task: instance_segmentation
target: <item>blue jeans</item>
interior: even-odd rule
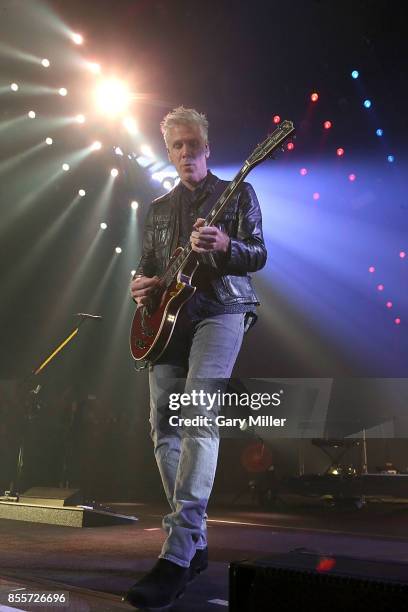
[[[182,407],[176,413],[169,410],[169,394],[174,393],[190,393],[198,387],[210,393],[222,392],[228,382],[242,343],[244,331],[244,313],[224,314],[206,318],[198,322],[190,322],[181,311],[173,336],[164,354],[149,370],[151,435],[154,445],[154,450],[164,489],[171,511],[163,520],[163,528],[167,535],[160,556],[186,568],[197,550],[207,547],[206,520],[206,510],[216,471],[219,443],[218,427],[200,428],[198,435],[187,435],[183,427],[168,426],[168,418],[170,414],[186,418],[191,417],[191,406]],[[210,413],[204,404],[194,409],[194,415],[215,416],[217,407]]]

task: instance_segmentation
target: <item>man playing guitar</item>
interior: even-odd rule
[[[189,431],[185,425],[170,425],[169,416],[205,416],[211,420],[218,412],[218,406],[195,405],[181,406],[177,413],[169,409],[169,396],[175,393],[191,394],[198,388],[211,392],[223,391],[228,382],[241,346],[244,333],[256,319],[255,309],[259,303],[253,289],[249,275],[265,266],[267,254],[263,238],[261,212],[255,192],[249,183],[242,182],[223,211],[216,225],[206,225],[205,219],[217,199],[229,183],[214,176],[206,167],[209,156],[208,123],[204,114],[181,106],[168,113],[160,125],[169,158],[180,176],[180,182],[174,189],[151,204],[145,224],[142,254],[136,274],[131,283],[131,294],[140,309],[147,308],[176,247],[191,247],[199,264],[191,282],[196,289],[178,313],[170,340],[161,354],[149,367],[151,433],[156,459],[171,512],[163,518],[163,527],[167,536],[155,567],[129,590],[125,597],[126,601],[139,608],[160,609],[171,604],[183,593],[188,582],[207,567],[208,554],[206,524],[206,510],[216,471],[219,442],[218,428],[213,423]]]

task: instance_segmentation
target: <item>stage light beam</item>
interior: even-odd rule
[[[74,33],[72,35],[72,39],[75,44],[78,45],[82,45],[84,41],[82,34]]]
[[[142,155],[152,158],[154,157],[154,155],[150,146],[146,144],[142,144],[140,148]]]
[[[90,71],[95,74],[100,74],[101,72],[101,67],[98,63],[92,62],[87,62],[87,66]]]
[[[127,131],[131,134],[137,134],[139,130],[138,131],[138,126],[134,118],[130,117],[125,117],[123,121],[123,125]]]

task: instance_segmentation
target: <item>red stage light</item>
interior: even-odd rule
[[[368,270],[370,273],[374,273],[375,272],[375,268],[374,266],[370,266],[368,269]]]
[[[313,193],[313,198],[314,200],[318,200],[320,198],[320,194],[318,192],[314,192],[316,193]]]
[[[319,561],[316,566],[316,570],[319,572],[326,572],[330,571],[335,567],[336,563],[335,559],[334,558],[326,557],[322,557]]]
[[[295,145],[294,144],[293,142],[288,142],[287,145],[287,149],[291,151],[292,150],[293,150]]]
[[[399,325],[401,322],[401,320],[398,316],[394,321],[396,325]]]
[[[388,308],[392,308],[393,305],[391,301],[387,301],[386,306]]]
[[[279,115],[275,115],[273,118],[273,122],[276,124],[280,123],[281,119]]]
[[[339,157],[344,155],[344,149],[340,147],[341,148],[337,148],[336,153],[338,157],[339,155]]]
[[[348,177],[349,181],[354,182],[356,179],[356,175],[352,173],[352,175],[351,173]]]
[[[316,92],[315,92],[311,94],[310,98],[312,102],[317,102],[317,101],[319,97],[318,93]]]
[[[325,121],[323,125],[325,129],[330,129],[332,127],[332,123],[329,121]]]
[[[379,284],[378,286],[377,284],[377,289],[378,291],[382,291],[384,290],[384,286],[383,284]]]
[[[300,170],[300,174],[303,176],[305,176],[307,173],[308,172],[306,168],[301,168]]]

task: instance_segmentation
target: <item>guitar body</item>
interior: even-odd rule
[[[191,279],[199,263],[195,263],[187,275],[185,271],[177,277],[165,291],[161,291],[146,305],[139,305],[132,321],[130,336],[130,348],[132,356],[137,362],[143,360],[153,363],[161,356],[169,342],[181,308],[193,295],[196,289],[191,283]],[[178,248],[170,260],[169,267],[175,259],[184,249]]]

